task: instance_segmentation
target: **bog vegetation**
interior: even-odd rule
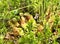
[[[0,44],[60,44],[60,0],[0,0]]]

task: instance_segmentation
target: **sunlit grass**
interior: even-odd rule
[[[16,44],[58,44],[60,40],[59,38],[59,41],[56,39],[60,37],[60,0],[0,0],[0,44],[15,44],[15,40],[16,42]],[[3,38],[7,35],[5,34],[9,32],[10,31],[11,32],[13,31],[9,29],[11,28],[12,29],[10,26],[6,26],[9,25],[8,22],[9,21],[13,19],[14,18],[18,19],[17,20],[18,23],[20,19],[21,21],[21,17],[23,16],[24,18],[24,16],[25,15],[19,16],[20,13],[26,14],[24,13],[30,13],[27,15],[30,15],[31,14],[33,18],[22,26],[17,27],[22,30],[24,35],[23,34],[20,38],[20,36],[16,38],[16,36],[14,40],[6,40]],[[39,17],[39,18],[36,19],[38,20],[34,19],[34,18],[35,15]],[[42,28],[41,27],[42,25],[43,29],[42,31],[40,30],[38,30],[38,26],[41,30]],[[52,32],[53,29],[57,31],[56,32]]]

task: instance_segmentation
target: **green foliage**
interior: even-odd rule
[[[60,26],[60,0],[0,0],[0,44],[14,44],[14,40],[7,40],[9,41],[4,40],[4,38],[6,34],[8,31],[7,24],[8,26],[7,22],[13,18],[16,18],[18,22],[20,19],[19,13],[23,12],[22,13],[28,12],[29,13],[34,17],[36,14],[36,13],[39,14],[39,18],[37,20],[40,22],[38,23],[36,23],[37,21],[36,22],[34,18],[29,21],[23,26],[25,28],[23,29],[22,27],[22,29],[24,33],[24,35],[20,37],[17,37],[18,44],[52,44],[50,43],[54,44],[58,44],[58,42],[56,42],[56,40],[60,34],[60,27],[58,29],[58,24]],[[47,13],[51,15],[54,15],[55,17],[53,24],[53,25],[55,28],[55,30],[58,30],[58,34],[57,35],[53,35],[53,33],[51,31],[50,26],[48,21],[50,20],[46,20],[49,18],[46,19],[46,14],[47,16],[46,12]],[[42,21],[43,24],[42,24],[44,28],[43,31],[44,32],[38,32],[36,31],[38,26],[38,24],[41,24],[40,20],[41,21]],[[51,43],[50,38],[52,38],[52,42]],[[49,10],[49,11],[46,10],[50,9]],[[24,31],[28,30],[27,31],[27,32]],[[51,14],[52,13],[54,14]]]

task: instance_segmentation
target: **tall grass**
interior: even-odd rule
[[[59,12],[60,12],[60,0],[0,0],[0,44],[13,44],[12,41],[9,40],[7,43],[4,40],[4,39],[3,39],[6,33],[7,33],[7,30],[9,30],[6,28],[6,26],[7,25],[6,22],[7,22],[7,20],[9,20],[12,19],[13,17],[18,16],[18,14],[22,12],[23,13],[27,12],[30,13],[32,16],[35,16],[36,15],[36,13],[39,14],[39,18],[37,19],[37,22],[39,22],[41,24],[41,21],[43,23],[44,29],[42,33],[39,33],[38,31],[37,35],[38,37],[36,38],[33,32],[30,32],[29,35],[27,34],[23,37],[16,40],[18,41],[18,44],[51,44],[52,43],[52,44],[59,44],[56,42],[56,39],[58,37],[58,35],[60,35],[59,33],[60,33],[60,28],[58,28],[55,26],[60,25],[60,16],[59,16]],[[55,24],[53,25],[55,29],[58,30],[58,35],[57,36],[53,36],[52,32],[50,31],[50,25],[49,25],[48,20],[47,20],[48,18],[46,19],[46,16],[48,16],[48,15],[52,15],[53,17],[52,18],[54,17],[54,21],[53,24]],[[32,29],[29,27],[29,29]],[[31,38],[32,35],[32,38]],[[3,36],[1,37],[1,36]],[[28,36],[30,36],[28,37]],[[50,39],[50,38],[52,38]],[[51,40],[51,39],[53,39]],[[30,38],[29,38],[30,37]],[[30,38],[31,38],[31,39]],[[10,42],[9,41],[10,41]],[[27,42],[28,41],[28,42]],[[5,43],[4,43],[5,42]],[[10,43],[11,42],[11,43]],[[26,42],[26,43],[25,43]],[[32,42],[32,43],[31,43]]]

